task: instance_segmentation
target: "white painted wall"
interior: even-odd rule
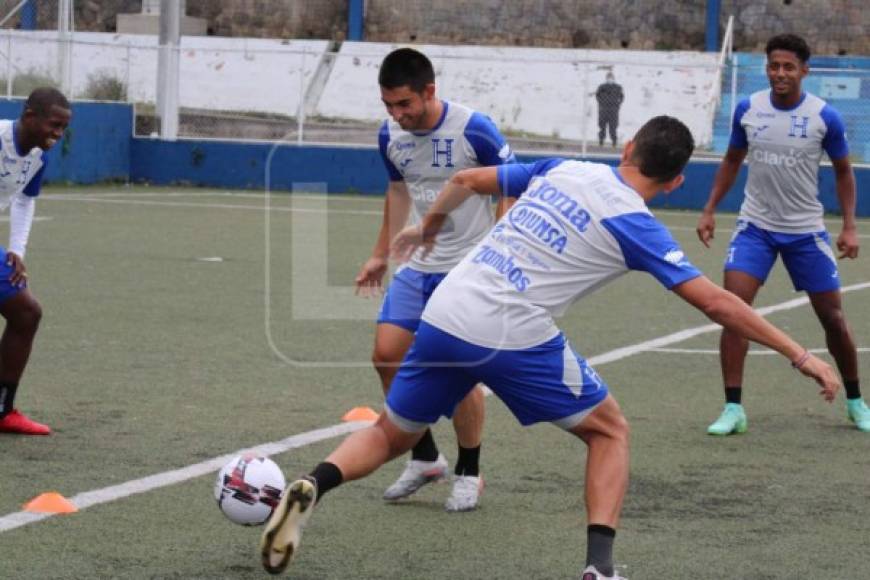
[[[182,37],[180,61],[180,104],[184,107],[225,110],[269,112],[295,116],[300,102],[300,93],[306,89],[328,45],[328,41],[229,38],[209,37]],[[137,102],[154,103],[157,72],[157,36],[98,33],[75,33],[72,52],[73,96],[84,94],[90,76],[107,73],[124,82],[128,88],[128,99]],[[34,72],[54,78],[57,65],[56,33],[52,31],[23,32],[19,31],[4,31],[0,38],[0,50],[5,56],[11,47],[11,65],[19,73]],[[0,76],[6,77],[7,60],[0,56]],[[0,86],[0,93],[5,94],[5,86]]]
[[[460,102],[490,115],[502,129],[563,138],[597,140],[597,106],[593,94],[610,70],[627,95],[620,111],[620,140],[630,137],[648,118],[660,114],[667,114],[680,118],[690,127],[698,143],[710,143],[712,135],[711,94],[718,75],[715,54],[688,52],[611,51],[475,46],[445,46],[424,45],[416,47],[429,56],[435,67],[438,94],[443,98]],[[384,56],[400,44],[345,42],[317,108],[317,114],[329,117],[375,120],[385,117],[377,83],[378,68]]]
[[[597,140],[597,107],[593,93],[608,71],[613,71],[626,96],[620,115],[620,142],[629,137],[649,118],[660,113],[676,116],[688,124],[700,145],[710,143],[712,135],[711,95],[718,76],[715,54],[688,52],[610,51],[504,47],[424,45],[417,47],[433,59],[440,97],[460,102],[490,115],[503,130],[578,140]],[[182,37],[180,106],[216,110],[268,112],[295,116],[300,102],[327,48],[327,41],[194,37]],[[75,33],[73,51],[73,96],[82,95],[90,76],[107,72],[126,83],[130,101],[154,103],[157,68],[157,36],[101,33]],[[313,112],[319,116],[375,122],[385,117],[377,83],[378,68],[384,56],[398,45],[379,43],[345,42]],[[19,72],[35,72],[54,77],[57,64],[55,31],[26,32],[5,30],[0,36],[0,54],[12,53],[11,65]],[[0,77],[8,64],[0,55]]]

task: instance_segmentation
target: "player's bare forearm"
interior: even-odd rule
[[[517,198],[509,196],[499,195],[497,205],[495,219],[498,220],[506,214],[514,204],[516,202]]]
[[[497,176],[497,166],[462,170],[453,175],[439,194],[422,221],[422,229],[423,239],[430,239],[439,231],[449,213],[475,194],[486,195],[500,193]]]
[[[835,177],[836,191],[840,208],[843,218],[843,228],[846,229],[856,228],[855,217],[857,191],[855,177],[850,163],[848,157],[832,161]]]
[[[706,213],[713,213],[720,202],[730,190],[734,183],[739,172],[747,152],[746,150],[742,149],[729,148],[720,165],[715,175],[713,185],[707,202],[703,210]]]
[[[805,350],[798,343],[758,314],[737,296],[718,286],[703,275],[676,286],[674,290],[679,296],[700,310],[713,321],[749,339],[779,352],[792,361],[798,360]]]
[[[410,197],[403,181],[391,181],[385,193],[383,219],[372,254],[373,257],[387,259],[389,255],[389,246],[392,239],[406,224],[410,210]]]

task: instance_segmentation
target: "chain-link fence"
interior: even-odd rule
[[[851,160],[855,163],[870,163],[870,57],[812,57],[810,61],[810,74],[803,81],[802,86],[804,90],[820,97],[839,112],[845,124],[850,147]],[[766,57],[762,54],[735,53],[729,68],[723,72],[724,81],[723,86],[722,104],[714,124],[714,151],[725,152],[730,134],[731,118],[736,103],[757,91],[769,89],[769,82],[765,71]]]

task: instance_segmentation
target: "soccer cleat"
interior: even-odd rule
[[[475,510],[478,505],[480,496],[483,490],[484,482],[482,477],[462,475],[463,476],[454,476],[451,494],[447,500],[445,506],[446,511],[451,512],[463,512]]]
[[[398,479],[383,493],[383,500],[394,501],[410,496],[426,484],[441,480],[446,476],[448,465],[445,457],[441,453],[435,461],[409,460],[405,469]]]
[[[741,434],[747,431],[748,424],[745,412],[741,404],[733,403],[726,403],[724,410],[715,422],[708,427],[707,431],[708,435],[725,436],[734,433]]]
[[[595,566],[591,565],[585,568],[581,576],[581,580],[628,580],[627,578],[621,577],[614,574],[613,576],[606,576],[599,572]]]
[[[291,483],[287,488],[281,501],[275,509],[267,523],[260,542],[260,550],[263,566],[268,573],[278,574],[284,571],[298,551],[303,528],[312,513],[316,501],[317,493],[316,484],[312,479],[302,478]]]
[[[870,432],[870,409],[862,398],[855,399],[846,401],[848,417],[856,426],[861,432]]]
[[[14,408],[13,410],[0,420],[0,432],[27,435],[48,435],[52,432],[49,426],[34,421]]]

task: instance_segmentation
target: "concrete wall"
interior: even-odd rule
[[[184,107],[206,109],[268,112],[294,116],[323,55],[328,45],[328,41],[284,41],[276,39],[262,39],[199,37],[182,37],[180,57],[180,104]],[[127,87],[128,100],[154,104],[157,74],[157,37],[133,34],[75,33],[72,51],[72,97],[86,99],[90,84],[101,78],[114,78]],[[16,75],[38,75],[57,79],[57,50],[56,33],[47,31],[25,32],[11,31],[12,58]]]
[[[87,184],[118,180],[126,181],[130,173],[131,145],[133,116],[132,107],[125,104],[101,103],[72,103],[72,119],[64,138],[48,152],[48,164],[44,178],[45,182],[64,182]],[[0,100],[0,119],[18,119],[23,108],[23,100],[5,100]]]
[[[417,47],[431,58],[435,67],[438,96],[465,104],[490,116],[503,131],[564,138],[598,140],[598,108],[593,94],[608,72],[612,72],[626,94],[620,113],[619,141],[630,138],[643,123],[656,114],[667,114],[678,117],[690,127],[697,142],[702,145],[711,144],[715,84],[718,80],[716,56],[710,53],[688,52],[616,51],[509,47],[421,45]],[[399,45],[369,42],[344,42],[316,108],[317,115],[371,121],[383,119],[385,114],[377,82],[378,69],[384,56]]]

